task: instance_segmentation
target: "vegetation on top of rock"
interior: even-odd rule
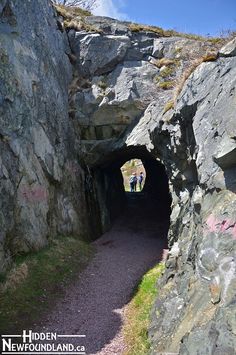
[[[167,102],[165,106],[163,111],[163,115],[167,112],[172,109],[174,109],[174,102],[175,101],[171,100]]]
[[[58,14],[59,15],[63,17],[64,19],[71,20],[77,17],[90,16],[92,15],[90,11],[86,10],[83,9],[77,6],[67,6],[59,4],[53,4]]]
[[[89,24],[85,23],[84,18],[92,15],[90,11],[82,9],[83,8],[72,6],[67,6],[63,5],[53,4],[53,5],[56,10],[58,15],[62,17],[63,17],[63,25],[65,29],[73,29],[77,31],[86,30],[84,31],[91,32],[102,33],[102,31]]]
[[[142,32],[140,31],[151,32],[156,33],[158,36],[163,37],[172,37],[176,36],[177,37],[181,37],[196,40],[207,41],[215,43],[224,43],[225,39],[220,37],[213,38],[208,38],[200,35],[184,33],[173,30],[164,30],[163,28],[156,26],[146,25],[135,23],[130,23],[129,25],[129,29],[133,32]]]
[[[158,83],[158,87],[164,90],[168,90],[174,88],[175,84],[175,81],[169,80],[170,81],[165,81]]]
[[[95,7],[96,7],[96,0],[51,0],[54,4],[67,6],[68,7],[80,7],[86,10],[90,10]]]

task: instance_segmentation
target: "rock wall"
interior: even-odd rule
[[[122,184],[119,168],[128,159],[158,160],[165,165],[172,197],[171,223],[168,238],[171,249],[166,264],[166,270],[159,285],[160,291],[152,313],[152,320],[149,334],[152,342],[152,353],[209,354],[233,354],[236,347],[235,292],[236,285],[235,268],[236,219],[235,215],[236,169],[235,76],[236,72],[236,45],[234,40],[217,54],[205,56],[206,51],[218,51],[219,44],[212,41],[181,36],[167,37],[149,28],[135,29],[128,23],[100,17],[77,18],[65,31],[66,15],[57,16],[48,0],[30,1],[3,0],[0,6],[0,36],[1,44],[0,121],[0,189],[1,193],[0,212],[1,270],[5,269],[15,254],[39,249],[57,234],[96,237],[110,225],[111,219],[118,212],[123,203]],[[173,88],[184,74],[187,79],[178,98],[174,109]],[[187,78],[186,70],[192,63],[197,69]]]
[[[1,195],[0,206],[0,270],[4,271],[16,254],[33,250],[37,250],[47,244],[49,239],[58,235],[76,234],[82,236],[91,235],[87,204],[89,185],[89,175],[84,167],[79,155],[78,145],[72,124],[68,118],[68,87],[72,79],[72,67],[66,53],[70,51],[66,34],[58,31],[55,12],[47,0],[31,1],[13,1],[3,0],[0,6],[0,76],[0,190]]]
[[[176,110],[168,121],[169,148],[173,153],[176,149],[176,145],[171,144],[171,125],[178,127],[180,138],[185,134],[183,128],[191,124],[191,133],[186,136],[193,140],[187,144],[187,151],[193,152],[186,157],[186,161],[194,163],[192,173],[181,177],[185,181],[181,189],[173,194],[173,205],[171,219],[172,227],[170,233],[170,240],[175,241],[166,264],[167,268],[163,279],[160,284],[161,290],[152,315],[152,323],[150,334],[153,344],[153,354],[160,352],[176,352],[182,354],[234,354],[236,347],[235,327],[236,263],[236,217],[235,213],[236,199],[236,149],[235,92],[235,77],[236,69],[235,40],[219,51],[219,59],[215,62],[201,64],[194,72],[186,83],[179,98]],[[196,170],[196,181],[190,181],[189,176],[194,175]],[[178,169],[182,170],[180,163]]]

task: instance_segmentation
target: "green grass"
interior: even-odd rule
[[[167,102],[164,108],[163,113],[164,114],[169,111],[169,110],[174,109],[174,102],[175,101],[171,100]]]
[[[173,81],[162,81],[164,82],[160,82],[158,85],[158,87],[164,90],[168,90],[174,88],[175,84],[175,82]]]
[[[15,331],[29,328],[33,323],[39,319],[43,312],[50,308],[55,299],[62,296],[62,285],[70,281],[72,277],[77,277],[80,272],[86,265],[92,254],[92,249],[86,242],[70,237],[60,237],[52,242],[49,246],[36,253],[21,256],[16,259],[13,267],[6,276],[5,281],[2,277],[0,296],[0,332],[4,332]]]
[[[148,328],[150,320],[150,313],[155,299],[157,295],[158,291],[156,287],[156,283],[158,279],[161,275],[164,269],[164,264],[160,263],[153,268],[144,275],[140,284],[133,298],[127,307],[126,317],[125,322],[124,329],[124,333],[127,349],[123,355],[145,355],[149,353],[150,345],[148,338]]]

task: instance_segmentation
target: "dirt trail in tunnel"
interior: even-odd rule
[[[93,243],[96,248],[95,256],[78,280],[65,290],[65,297],[56,304],[43,323],[43,331],[57,332],[57,334],[85,334],[86,338],[71,340],[76,345],[80,344],[86,346],[86,354],[122,354],[125,346],[121,331],[123,323],[125,305],[130,301],[133,290],[144,273],[151,267],[161,260],[163,250],[166,246],[166,233],[167,223],[161,221],[154,209],[145,205],[142,193],[129,195],[129,205],[126,212],[115,222],[111,230]]]

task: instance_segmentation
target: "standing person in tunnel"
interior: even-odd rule
[[[135,177],[134,186],[134,190],[136,193],[137,185],[137,181],[138,181],[136,172],[134,173]]]
[[[143,172],[140,172],[139,176],[138,177],[139,187],[139,191],[143,190],[142,189],[142,186],[144,178]]]
[[[131,175],[129,180],[130,184],[130,191],[132,192],[136,191],[137,180],[136,173],[132,173],[132,175]]]

